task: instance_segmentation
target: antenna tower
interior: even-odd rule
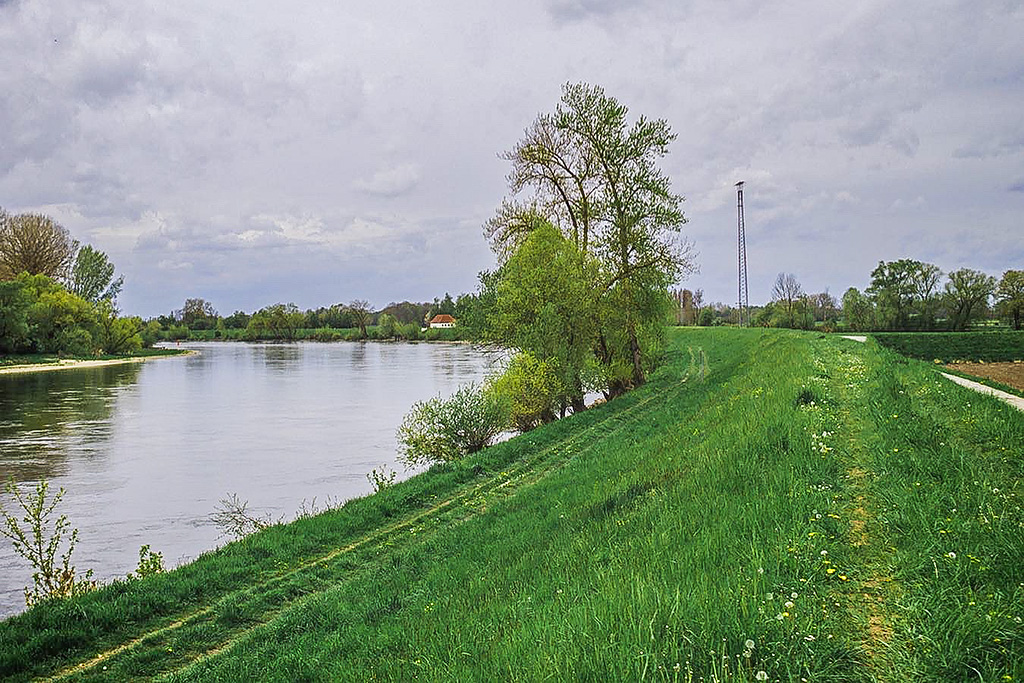
[[[743,192],[744,181],[740,181],[735,184],[737,191],[738,235],[738,321],[740,326],[749,326],[749,303],[747,269],[747,260],[745,239]]]

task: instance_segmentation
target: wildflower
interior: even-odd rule
[[[956,559],[956,553],[951,551],[945,555],[950,559]]]
[[[780,621],[782,621],[786,615],[786,614],[780,612],[780,613],[777,614],[775,618]]]
[[[749,650],[753,650],[755,648],[755,644],[753,640],[749,639],[744,642],[745,649]]]
[[[821,557],[822,555],[823,557],[828,555],[828,551],[826,550],[821,550],[820,553]]]
[[[840,580],[845,581],[849,580],[848,579],[848,577],[844,574],[840,574],[842,575],[839,575]]]
[[[811,634],[808,634],[804,639],[805,641],[809,641],[810,642],[815,640],[815,636]]]
[[[798,598],[798,594],[796,592],[792,592],[790,595],[791,599],[795,600],[796,599]]]
[[[784,605],[787,610],[791,609],[795,606],[793,602],[789,601],[787,601]]]
[[[755,680],[760,681],[768,681],[768,675],[764,670],[759,670],[755,676]]]
[[[833,567],[829,567],[826,571],[826,573],[830,575],[836,572],[836,569]]]

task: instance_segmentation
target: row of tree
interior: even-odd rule
[[[352,336],[335,334],[334,331],[358,331],[357,338],[402,339],[414,340],[424,338],[423,328],[435,315],[446,314],[459,317],[459,304],[447,292],[443,298],[435,298],[432,303],[416,303],[410,302],[392,303],[375,312],[367,301],[360,300],[302,311],[293,303],[276,303],[251,313],[236,311],[228,316],[220,316],[211,303],[201,298],[187,298],[182,308],[154,319],[165,338],[186,338],[214,331],[214,337],[230,336],[229,331],[243,333],[234,335],[250,339],[269,339],[292,340],[304,337],[323,339],[333,339]]]
[[[155,339],[153,328],[147,329],[139,317],[120,317],[115,299],[123,287],[123,277],[114,278],[115,268],[104,253],[88,245],[81,247],[65,228],[51,218],[40,214],[10,214],[0,208],[0,353],[12,354],[49,353],[80,356],[131,353]]]
[[[854,330],[964,330],[973,320],[993,314],[1006,318],[1019,331],[1021,324],[1021,315],[1024,310],[1024,270],[1007,270],[999,280],[976,269],[962,268],[949,273],[943,283],[943,272],[935,265],[911,259],[901,259],[896,261],[882,262],[872,271],[870,284],[863,294],[855,288],[848,289],[843,297],[843,316],[847,327]],[[990,308],[995,299],[995,309]]]
[[[911,259],[901,259],[889,262],[881,261],[872,272],[870,284],[864,292],[850,287],[839,301],[827,291],[814,294],[805,293],[795,275],[780,272],[773,286],[770,302],[764,306],[751,308],[751,321],[756,326],[859,331],[959,331],[978,321],[999,319],[1020,331],[1024,312],[1024,270],[1008,270],[998,279],[975,269],[961,268],[946,275],[935,265]],[[677,324],[734,324],[739,319],[735,307],[717,303],[703,305],[701,291],[680,290],[673,294],[677,304],[675,315]]]

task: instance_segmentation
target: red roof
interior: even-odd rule
[[[430,324],[439,323],[454,323],[455,319],[451,315],[445,314],[436,315],[431,319]]]

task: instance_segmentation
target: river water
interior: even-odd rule
[[[372,491],[365,474],[381,464],[407,475],[396,459],[395,430],[413,402],[453,391],[494,371],[495,357],[470,345],[382,343],[284,344],[209,343],[187,345],[200,353],[136,364],[0,376],[0,479],[12,478],[25,490],[43,478],[67,491],[59,509],[81,533],[73,561],[80,573],[91,568],[100,581],[127,574],[137,566],[139,547],[146,543],[163,555],[166,566],[175,566],[228,541],[209,519],[230,492],[247,501],[251,512],[291,518],[304,502],[339,502]],[[0,618],[24,610],[23,588],[31,582],[31,571],[6,539],[0,538]],[[9,512],[16,509],[10,495],[0,492],[0,501]]]

